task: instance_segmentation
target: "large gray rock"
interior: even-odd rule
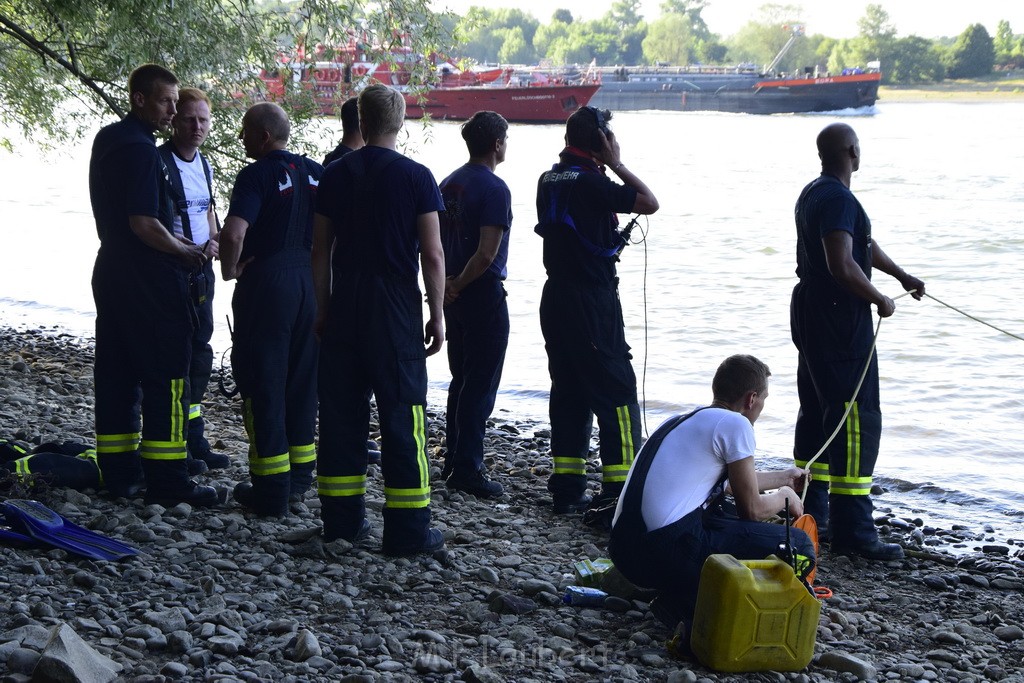
[[[66,624],[59,624],[53,628],[50,638],[33,672],[33,680],[39,683],[107,683],[116,679],[122,668],[120,664],[94,650]]]
[[[306,629],[301,629],[297,634],[293,657],[295,661],[304,662],[313,657],[317,657],[322,655],[322,649],[317,639],[313,633]]]
[[[819,666],[841,672],[851,673],[856,676],[858,680],[871,681],[876,679],[877,671],[873,665],[848,653],[836,651],[822,653],[817,662]]]

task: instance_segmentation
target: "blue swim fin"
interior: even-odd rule
[[[20,545],[33,545],[34,543],[32,538],[12,530],[10,527],[4,525],[2,521],[0,521],[0,543]]]
[[[0,504],[0,512],[6,519],[12,530],[20,535],[30,537],[32,541],[63,549],[72,553],[96,560],[117,560],[139,554],[139,550],[121,542],[76,525],[37,501],[24,499],[11,499]]]

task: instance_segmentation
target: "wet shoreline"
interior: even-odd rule
[[[495,502],[447,491],[438,479],[444,420],[431,411],[429,442],[434,523],[445,532],[449,550],[441,556],[393,560],[380,554],[380,512],[383,500],[379,470],[371,466],[367,504],[374,531],[368,541],[355,547],[342,541],[325,544],[316,536],[318,499],[311,491],[284,521],[252,518],[230,501],[223,510],[170,509],[69,490],[40,491],[45,503],[81,524],[143,547],[148,554],[117,564],[70,559],[62,552],[0,547],[0,559],[8,570],[0,581],[0,662],[6,662],[10,680],[24,680],[45,648],[46,634],[63,623],[92,650],[116,663],[122,680],[215,680],[219,678],[277,680],[653,681],[854,680],[871,677],[905,680],[1021,680],[1024,669],[1024,539],[970,518],[969,503],[958,523],[934,523],[928,511],[901,500],[903,485],[889,482],[876,500],[880,534],[907,547],[906,561],[880,564],[822,553],[818,577],[835,595],[823,603],[814,661],[802,672],[748,675],[714,673],[694,661],[674,659],[662,646],[668,631],[653,619],[642,596],[619,597],[596,609],[561,605],[561,592],[573,582],[573,562],[606,556],[604,535],[583,525],[578,518],[553,516],[544,483],[551,466],[544,427],[498,415],[487,437],[487,463],[508,493]],[[0,435],[36,442],[58,438],[92,440],[92,371],[90,342],[53,332],[0,329]],[[216,447],[232,456],[234,465],[205,479],[227,485],[246,477],[244,432],[237,405],[211,391],[204,409]],[[600,475],[590,469],[592,488]]]

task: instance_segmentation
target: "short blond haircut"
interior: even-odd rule
[[[194,102],[201,101],[205,102],[212,111],[212,104],[209,98],[205,92],[197,88],[188,87],[179,89],[178,94],[179,98],[177,104],[178,108],[190,102]]]
[[[366,138],[383,135],[395,134],[400,131],[404,122],[406,107],[404,97],[396,90],[382,84],[375,84],[366,88],[359,96],[358,104],[360,124],[365,130]]]

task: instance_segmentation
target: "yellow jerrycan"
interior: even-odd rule
[[[721,672],[795,671],[805,668],[812,658],[820,609],[819,601],[810,593],[788,564],[772,556],[764,560],[739,560],[728,554],[714,554],[707,559],[702,569],[690,644],[694,653],[705,666]]]

